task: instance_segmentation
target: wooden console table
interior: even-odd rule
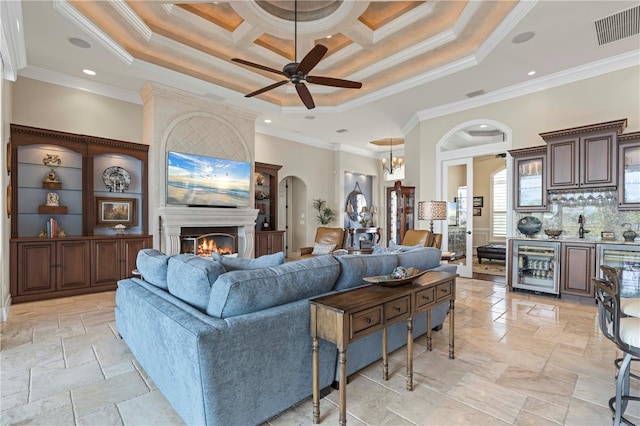
[[[387,327],[401,321],[407,321],[407,390],[413,390],[413,319],[418,312],[427,311],[427,349],[431,351],[431,328],[430,309],[437,304],[449,301],[450,310],[449,339],[449,358],[454,360],[454,309],[456,274],[436,271],[429,271],[410,284],[394,287],[386,287],[375,285],[369,285],[310,300],[313,382],[313,423],[320,423],[319,380],[319,337],[336,344],[339,354],[339,424],[346,425],[346,376],[347,348],[350,343],[382,329],[383,380],[388,380]]]

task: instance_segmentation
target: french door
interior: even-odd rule
[[[449,209],[448,214],[449,218],[443,223],[443,232],[447,237],[447,251],[455,252],[455,260],[449,263],[458,264],[457,273],[462,277],[471,278],[473,273],[473,210],[472,206],[473,192],[473,158],[462,158],[460,159],[444,160],[442,164],[443,180],[442,198],[448,202]]]

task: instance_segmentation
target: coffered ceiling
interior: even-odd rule
[[[433,115],[436,110],[466,102],[475,102],[505,90],[540,83],[540,87],[549,86],[551,78],[607,61],[595,74],[638,64],[640,43],[637,35],[600,47],[595,38],[594,21],[639,4],[625,1],[407,1],[299,0],[296,25],[293,1],[267,0],[197,1],[183,3],[164,1],[22,0],[19,15],[25,32],[15,33],[17,47],[23,39],[26,63],[19,67],[18,75],[60,83],[140,103],[138,92],[146,80],[154,80],[261,113],[260,130],[307,142],[350,147],[354,149],[377,150],[370,140],[403,136],[417,116]],[[300,61],[317,43],[325,45],[329,51],[310,74],[359,81],[363,83],[362,89],[345,89],[307,84],[317,107],[309,112],[300,101],[293,84],[287,84],[247,100],[243,95],[282,80],[283,76],[232,62],[235,57],[281,71],[286,63]],[[71,39],[85,40],[89,48],[78,47]],[[88,67],[98,74],[90,78],[81,73]],[[520,42],[526,32],[534,33],[531,39]],[[262,118],[272,119],[269,125],[262,123]],[[526,75],[534,69],[536,76]]]

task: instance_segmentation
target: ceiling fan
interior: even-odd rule
[[[311,95],[304,81],[308,83],[343,88],[353,88],[358,89],[362,87],[362,83],[353,81],[334,78],[308,75],[308,74],[322,59],[328,50],[324,45],[318,44],[313,47],[304,57],[301,62],[297,63],[297,0],[294,1],[294,62],[286,64],[281,71],[262,65],[237,58],[231,58],[232,61],[266,71],[285,76],[287,79],[262,88],[244,96],[247,97],[252,97],[281,86],[290,82],[294,84],[297,92],[304,105],[309,109],[315,108],[315,104]]]

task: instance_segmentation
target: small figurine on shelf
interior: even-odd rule
[[[270,225],[266,217],[262,225],[262,230],[265,231],[269,231],[270,229]]]
[[[113,228],[116,232],[116,235],[124,235],[127,228],[127,226],[122,224],[118,224],[113,227]]]
[[[58,154],[45,154],[45,156],[43,159],[43,164],[49,166],[60,166],[61,164],[61,159],[60,159]]]
[[[44,181],[45,182],[59,182],[59,180],[55,173],[54,169],[51,169]]]
[[[259,173],[256,173],[256,185],[264,185],[265,179],[263,175]]]
[[[47,206],[59,206],[59,196],[57,193],[53,192],[49,192],[47,195],[46,207]]]

